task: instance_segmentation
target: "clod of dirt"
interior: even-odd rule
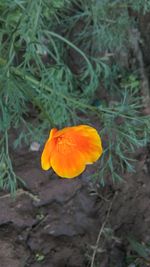
[[[7,239],[9,240],[0,240],[0,266],[3,267],[22,267],[24,266],[26,261],[28,257],[26,250],[23,246],[18,246],[14,244],[13,244],[11,239]]]
[[[80,181],[79,179],[73,180],[68,180],[58,179],[58,178],[54,180],[49,180],[47,184],[41,187],[41,189],[39,193],[39,197],[40,201],[39,202],[35,201],[34,205],[38,207],[56,202],[62,205],[70,199],[74,197],[77,192],[81,189],[82,185],[81,179]]]
[[[126,266],[125,262],[128,249],[127,237],[134,236],[136,240],[146,242],[150,241],[150,213],[149,209],[150,203],[150,183],[149,174],[144,172],[143,167],[146,157],[139,158],[139,163],[137,167],[137,173],[133,174],[127,175],[123,183],[115,185],[110,183],[103,188],[101,186],[94,194],[90,194],[89,182],[85,179],[90,176],[90,172],[93,168],[87,168],[83,175],[76,179],[71,180],[67,179],[60,179],[51,172],[43,172],[40,168],[40,161],[33,152],[27,152],[26,154],[16,155],[15,162],[16,173],[24,179],[26,186],[24,190],[19,189],[16,196],[13,200],[9,194],[0,195],[0,244],[1,248],[0,255],[1,259],[0,263],[0,267],[87,267],[90,261],[96,242],[98,234],[106,218],[109,206],[116,191],[117,193],[112,205],[106,227],[112,231],[112,236],[106,236],[103,234],[97,248],[103,251],[102,253],[97,252],[96,261],[102,267],[114,266],[119,263],[122,267]]]
[[[33,201],[25,191],[21,190],[20,189],[17,193],[16,198],[14,199],[9,195],[11,194],[7,194],[0,197],[0,212],[1,210],[0,217],[0,225],[11,223],[15,226],[19,228],[22,227],[22,228],[27,227],[32,227],[36,222],[37,221],[35,217],[35,209],[33,208],[32,201]]]
[[[21,267],[25,266],[27,260],[29,256],[29,252],[24,243],[25,242],[20,242],[18,238],[17,239],[17,234],[18,234],[16,230],[13,226],[13,224],[7,224],[5,225],[1,225],[0,228],[0,267]]]

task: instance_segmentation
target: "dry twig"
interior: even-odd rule
[[[116,196],[116,193],[115,193],[111,202],[108,209],[105,220],[102,225],[99,231],[98,238],[97,236],[96,244],[95,244],[93,253],[90,267],[94,267],[94,263],[95,259],[99,244],[100,239],[106,225],[108,221],[108,220],[111,210],[113,202]]]

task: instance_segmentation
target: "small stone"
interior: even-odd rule
[[[40,147],[40,144],[37,142],[32,142],[30,146],[30,151],[39,151]]]

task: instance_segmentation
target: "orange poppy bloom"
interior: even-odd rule
[[[96,161],[101,155],[103,151],[100,137],[97,131],[92,127],[85,125],[78,125],[80,126],[67,127],[61,130],[54,128],[50,131],[49,137],[45,145],[41,158],[41,163],[43,170],[47,170],[52,167],[55,172],[61,177],[66,178],[73,178],[77,176],[83,172],[87,164],[91,164]]]

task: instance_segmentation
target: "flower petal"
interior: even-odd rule
[[[57,128],[53,128],[50,132],[48,141],[49,140],[51,140],[55,135],[58,131]]]
[[[59,151],[55,150],[51,158],[51,165],[54,170],[60,177],[67,178],[73,178],[77,176],[83,172],[85,168],[85,162],[82,155],[79,151],[71,151],[74,153],[70,153],[68,150],[68,153],[60,153]]]
[[[45,145],[44,149],[42,153],[41,160],[41,165],[43,170],[48,170],[51,166],[50,160],[50,156],[49,149],[50,141],[47,141]]]
[[[90,164],[98,160],[98,159],[101,155],[103,151],[100,137],[95,129],[89,126],[83,125],[81,125],[76,128],[78,128],[75,137],[78,150],[84,155],[84,157],[86,164]]]
[[[50,132],[49,138],[48,139],[44,147],[43,152],[41,158],[41,165],[43,170],[49,170],[47,169],[51,168],[50,158],[51,156],[52,151],[54,148],[55,144],[55,140],[53,140],[53,137],[58,130],[55,128],[53,128]]]

